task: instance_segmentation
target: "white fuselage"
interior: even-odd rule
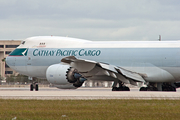
[[[142,74],[146,76],[145,80],[149,82],[165,82],[180,81],[180,41],[119,41],[91,41],[72,38],[64,37],[33,37],[25,40],[23,44],[22,44],[13,52],[9,55],[6,59],[7,64],[13,69],[22,74],[29,75],[27,76],[35,77],[46,78],[46,71],[49,66],[55,64],[60,63],[62,58],[69,56],[74,56],[77,58],[96,61],[99,62],[106,63],[124,68],[128,70]]]

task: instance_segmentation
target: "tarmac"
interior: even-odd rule
[[[177,92],[167,92],[147,91],[143,92],[137,91],[140,89],[138,88],[133,88],[129,89],[132,91],[111,91],[111,88],[80,88],[73,90],[64,90],[55,88],[51,88],[47,87],[39,88],[39,91],[29,91],[29,88],[27,87],[20,88],[16,87],[17,88],[12,87],[8,88],[0,88],[0,99],[26,99],[45,100],[85,100],[104,99],[144,99],[148,100],[153,99],[174,100],[180,100],[180,89],[177,89]]]

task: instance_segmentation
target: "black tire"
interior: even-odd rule
[[[168,91],[168,89],[164,86],[162,86],[162,91]]]
[[[34,87],[32,83],[30,86],[30,91],[34,91],[33,90]]]
[[[169,91],[176,92],[176,88],[172,86]]]
[[[148,90],[145,91],[153,91],[153,88],[149,87],[145,88]]]
[[[176,88],[174,87],[173,86],[173,91],[176,92]]]
[[[118,91],[118,88],[117,87],[113,87],[112,90],[113,91]]]
[[[176,88],[175,89],[174,87],[173,92],[176,92]]]
[[[172,86],[163,86],[162,88],[162,92],[163,91],[176,92],[176,88]]]
[[[121,86],[122,87],[118,87],[117,90],[118,91],[124,91],[124,88]]]
[[[147,91],[147,88],[145,87],[141,87],[139,91]]]
[[[129,87],[124,86],[123,89],[123,91],[130,91]]]
[[[39,89],[38,84],[36,84],[35,87],[35,91],[38,91]]]

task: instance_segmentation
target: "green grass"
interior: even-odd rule
[[[55,119],[60,120],[58,119],[71,120],[77,120],[82,119],[89,120],[93,119],[94,120],[103,120],[107,119],[108,120],[130,120],[145,120],[143,119],[151,120],[155,119],[162,120],[180,120],[180,100],[8,100],[0,99],[0,119],[5,119],[10,120],[15,117],[17,117],[17,120],[51,120]]]

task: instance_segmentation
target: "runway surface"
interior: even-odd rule
[[[54,88],[40,88],[39,91],[29,91],[29,88],[27,87],[23,88],[0,88],[0,99],[29,99],[48,100],[77,100],[100,99],[170,99],[175,100],[173,99],[179,100],[180,98],[180,89],[177,89],[177,92],[148,92],[150,91],[145,92],[141,92],[137,91],[140,89],[136,88],[131,88],[131,91],[121,92],[123,91],[111,91],[111,88],[81,88],[74,90],[65,90]]]

